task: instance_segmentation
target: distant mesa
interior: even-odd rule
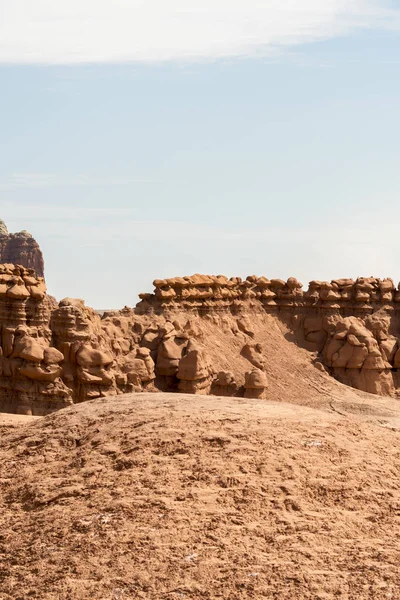
[[[0,263],[17,264],[29,269],[34,269],[38,277],[44,277],[44,259],[39,245],[30,233],[25,230],[15,233],[9,233],[6,225],[4,221],[0,219]]]

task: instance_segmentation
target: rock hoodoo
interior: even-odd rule
[[[0,218],[0,263],[9,263],[22,265],[26,268],[33,268],[38,276],[44,277],[44,262],[42,253],[38,244],[31,234],[25,231],[10,234],[5,223]]]
[[[178,391],[195,394],[209,394],[255,398],[270,398],[271,383],[279,379],[277,346],[285,344],[286,370],[290,370],[291,355],[298,346],[307,358],[307,369],[319,368],[321,378],[331,376],[341,382],[365,392],[393,396],[400,395],[400,382],[397,372],[400,367],[400,292],[391,279],[360,278],[356,280],[312,281],[305,292],[297,279],[271,280],[253,275],[246,279],[199,275],[154,281],[154,294],[141,294],[137,307],[107,312],[101,316],[78,299],[66,298],[57,304],[46,292],[45,280],[32,269],[12,264],[1,264],[0,269],[0,411],[46,414],[69,404],[116,394],[145,391]]]
[[[4,412],[17,412],[29,414],[44,414],[73,403],[71,391],[63,382],[64,368],[60,365],[64,360],[64,356],[52,345],[52,333],[49,326],[52,311],[56,306],[55,301],[46,295],[46,287],[42,277],[37,277],[33,269],[27,269],[20,265],[4,264],[0,267],[0,410]]]

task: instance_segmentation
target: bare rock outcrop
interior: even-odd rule
[[[195,274],[191,276],[166,279],[154,281],[154,294],[142,294],[136,311],[160,314],[173,311],[182,311],[199,315],[216,314],[226,314],[237,315],[236,327],[238,332],[244,334],[246,340],[240,354],[256,368],[262,371],[268,361],[260,344],[252,341],[254,334],[252,323],[256,315],[265,312],[290,325],[293,330],[296,341],[311,351],[320,353],[319,365],[341,382],[369,393],[389,395],[400,394],[397,370],[400,366],[399,338],[400,334],[400,283],[397,287],[391,278],[360,277],[355,280],[346,278],[329,281],[312,280],[306,292],[298,280],[292,277],[287,280],[273,279],[252,275],[245,278]]]
[[[60,302],[58,307],[52,312],[50,324],[54,345],[63,355],[63,379],[70,388],[75,401],[81,401],[115,393],[117,389],[115,379],[114,367],[115,359],[112,341],[101,326],[101,320],[95,311],[85,306],[83,300],[66,298]]]
[[[268,387],[268,381],[265,372],[258,368],[253,369],[245,374],[245,392],[244,396],[247,398],[266,398],[266,391]]]
[[[155,365],[148,348],[140,347],[125,357],[123,367],[123,373],[125,373],[127,378],[127,382],[134,386],[135,391],[154,391],[154,381],[156,377],[155,372]]]
[[[51,312],[54,307],[54,301],[46,295],[46,287],[42,277],[37,277],[32,269],[27,269],[20,265],[0,264],[0,410],[25,414],[45,414],[66,406],[72,403],[72,394],[61,379],[62,371],[60,364],[63,359],[62,354],[52,347],[52,335],[49,327]]]
[[[234,373],[230,371],[220,371],[216,376],[212,383],[211,392],[213,395],[220,396],[228,396],[226,397],[234,396],[238,394],[239,390]]]
[[[394,343],[383,346],[379,343],[390,340],[387,330],[390,325],[385,318],[375,322],[367,319],[365,323],[362,319],[355,317],[347,317],[337,321],[334,331],[330,334],[322,352],[325,366],[332,369],[332,374],[340,381],[353,387],[372,393],[391,396],[394,392],[394,383],[392,375],[392,365],[387,358],[394,359],[394,350],[397,345],[397,340],[393,338]],[[381,339],[383,332],[382,327],[386,331],[385,340]],[[374,326],[373,330],[369,329],[366,325]]]
[[[342,383],[372,394],[400,396],[400,293],[391,279],[360,278],[356,280],[344,279],[327,282],[313,280],[305,293],[297,279],[269,279],[252,275],[246,279],[199,275],[155,281],[155,294],[141,294],[141,302],[135,307],[100,314],[85,305],[83,300],[67,298],[57,303],[47,295],[44,279],[32,269],[12,264],[0,264],[0,410],[30,414],[46,414],[72,403],[118,394],[146,391],[179,391],[188,393],[255,398],[272,398],[269,384],[276,375],[270,365],[280,360],[280,345],[293,343],[307,350],[307,364],[315,373],[314,364],[323,377],[332,376]],[[291,351],[285,350],[288,370],[291,376]]]
[[[187,346],[178,366],[177,376],[179,380],[178,390],[182,392],[196,394],[209,394],[212,381],[213,369],[206,352],[205,348],[200,346],[197,342],[191,340]]]
[[[138,306],[138,310],[163,310],[167,307],[172,309],[177,307],[202,311],[240,308],[244,301],[250,306],[267,309],[290,309],[294,307],[330,309],[342,309],[367,311],[385,305],[400,304],[400,284],[396,287],[392,279],[367,278],[361,277],[356,280],[350,279],[340,279],[329,282],[315,280],[311,281],[307,291],[303,290],[303,286],[294,276],[286,280],[265,278],[254,275],[249,276],[244,280],[239,277],[231,277],[196,274],[192,276],[178,277],[154,281],[154,294],[139,294],[141,301]],[[243,327],[249,320],[244,316]]]
[[[33,269],[39,277],[44,277],[44,262],[42,253],[38,244],[31,234],[24,230],[17,233],[9,233],[6,224],[0,218],[0,263],[8,263],[21,265],[29,269]]]

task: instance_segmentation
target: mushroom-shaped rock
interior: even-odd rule
[[[179,379],[190,381],[194,381],[208,377],[210,374],[210,365],[203,349],[198,346],[195,342],[190,341],[186,350],[186,354],[181,358],[179,365],[177,375]]]
[[[289,277],[287,281],[287,287],[293,292],[298,292],[303,289],[303,284],[293,277]]]
[[[220,371],[217,375],[214,381],[215,384],[219,386],[227,386],[236,385],[235,377],[233,373],[229,371]]]
[[[158,349],[156,362],[158,375],[170,377],[176,375],[178,370],[180,359],[181,361],[185,340],[182,338],[177,339],[169,338],[162,341]]]
[[[157,279],[153,281],[153,286],[157,289],[164,287],[166,284],[166,280],[164,279]]]
[[[176,297],[176,293],[175,291],[172,287],[168,286],[164,286],[163,288],[156,288],[155,293],[156,297],[162,301],[169,301]]]
[[[255,368],[245,374],[245,398],[266,398],[266,391],[268,387],[268,381],[265,372],[260,369]]]
[[[220,396],[232,396],[236,394],[238,387],[233,373],[229,371],[220,371],[217,375],[212,383],[211,392],[213,395]]]
[[[211,377],[213,370],[206,354],[203,348],[199,346],[197,342],[190,340],[183,356],[179,363],[177,374],[179,381],[179,390],[184,392],[198,394],[205,394],[209,392],[211,383]]]
[[[125,358],[123,366],[123,371],[127,376],[128,381],[137,387],[141,388],[143,384],[147,384],[154,381],[155,375],[154,362],[150,355],[150,350],[145,347],[140,347],[128,354]]]
[[[85,303],[83,299],[66,297],[59,302],[59,307],[62,307],[71,306],[83,309],[85,308]]]
[[[262,289],[267,288],[270,286],[270,280],[263,276],[262,276],[258,278],[256,282],[257,286]]]
[[[51,365],[45,368],[43,368],[36,364],[28,364],[19,368],[19,372],[24,376],[28,378],[33,380],[54,382],[58,378],[62,375],[62,368],[56,365]]]
[[[51,347],[44,349],[44,362],[47,364],[58,364],[64,361],[64,356],[60,351],[55,348]]]
[[[20,358],[30,362],[40,363],[44,357],[44,347],[35,339],[29,335],[29,330],[23,326],[21,326],[16,329],[14,336],[14,348],[10,358]]]
[[[38,284],[38,280],[34,277],[30,275],[27,275],[23,277],[24,284],[27,286],[35,286]]]
[[[7,296],[10,298],[18,300],[24,300],[30,297],[30,293],[25,285],[21,279],[21,282],[18,282],[13,285],[9,288],[7,290]]]
[[[379,282],[379,286],[381,294],[381,301],[390,302],[392,302],[394,297],[395,286],[393,280],[389,278],[385,278],[387,279],[382,280]]]
[[[33,299],[39,300],[43,299],[46,294],[47,290],[46,284],[43,281],[39,281],[36,285],[28,286],[28,290]]]
[[[76,355],[76,361],[78,365],[84,367],[103,366],[107,366],[111,364],[114,360],[112,356],[101,350],[95,349],[88,345],[83,345],[79,350]]]

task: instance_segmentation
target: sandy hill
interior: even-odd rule
[[[290,403],[266,400],[168,394],[133,394],[82,403],[42,418],[6,417],[2,420],[0,454],[1,500],[0,521],[0,596],[1,600],[64,600],[261,599],[400,599],[400,521],[400,424],[397,401],[355,392],[317,372],[307,389],[296,369],[281,382]]]

